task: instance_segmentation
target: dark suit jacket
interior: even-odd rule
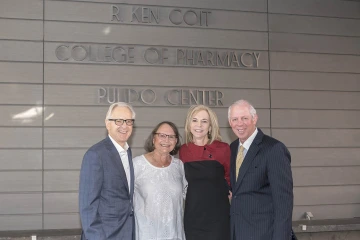
[[[239,173],[238,180],[235,179],[236,159],[239,143],[239,138],[230,144],[231,151],[230,176],[232,189],[231,216],[231,232],[232,240],[289,240],[291,236],[292,215],[293,203],[293,184],[291,168],[291,157],[289,152],[283,143],[269,136],[265,135],[259,128],[258,133],[251,145],[240,168]]]
[[[108,136],[103,140],[91,147],[84,156],[81,168],[80,176],[79,199],[79,208],[83,231],[82,240],[130,240],[134,239],[134,221],[132,201],[134,189],[134,175],[131,152],[129,147],[128,154],[130,165],[131,186],[129,191],[126,175],[118,152]]]

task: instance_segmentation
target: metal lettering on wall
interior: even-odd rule
[[[81,63],[139,65],[172,66],[195,67],[230,68],[267,69],[267,55],[266,51],[258,51],[234,49],[224,49],[181,47],[161,46],[149,46],[122,44],[71,43],[58,43],[54,42],[46,44],[55,50],[55,56],[51,57],[50,61],[55,61]],[[225,101],[223,92],[216,90],[194,89],[172,89],[163,91],[158,89],[148,89],[109,87],[102,87],[97,90],[97,99],[99,104],[109,104],[120,101],[134,104],[157,105],[165,104],[175,106],[201,104],[212,106],[223,106]],[[111,13],[110,18],[113,23],[161,25],[168,26],[197,27],[208,27],[215,26],[220,13],[201,9],[172,8],[166,7],[142,6],[134,6],[123,4],[111,5]],[[265,57],[261,57],[261,52],[265,52]]]
[[[201,104],[211,106],[223,106],[222,100],[224,96],[222,92],[217,90],[189,89],[170,89],[164,94],[163,99],[166,104],[175,106],[178,105],[190,105]],[[153,104],[157,99],[157,95],[155,90],[151,89],[136,90],[134,89],[111,87],[104,87],[98,89],[98,103],[107,103],[111,104],[119,101],[123,102],[132,103],[141,103],[149,105]]]
[[[126,23],[151,24],[159,25],[161,24],[178,26],[179,25],[203,27],[208,27],[209,23],[209,18],[211,15],[211,11],[207,10],[191,9],[187,9],[179,8],[173,9],[164,7],[142,6],[111,5],[112,12],[111,19],[112,22]]]
[[[125,45],[111,45],[70,43],[58,45],[55,50],[56,58],[61,61],[68,62],[77,62],[88,63],[92,62],[114,64],[154,65],[181,66],[204,67],[247,68],[265,68],[260,66],[260,57],[261,53],[256,51],[229,50],[211,49],[186,48],[164,47],[129,46]]]

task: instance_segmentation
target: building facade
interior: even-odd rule
[[[183,133],[187,109],[193,104],[204,104],[212,107],[218,116],[224,141],[229,143],[235,138],[227,122],[227,107],[237,99],[247,99],[257,108],[259,117],[258,125],[266,133],[284,142],[291,152],[295,195],[293,220],[304,219],[304,212],[312,212],[314,219],[360,218],[360,2],[336,0],[170,0],[0,0],[0,231],[44,229],[67,229],[80,228],[78,209],[78,190],[79,172],[83,154],[92,145],[106,136],[104,120],[108,105],[116,101],[131,102],[137,113],[134,131],[130,142],[135,156],[143,153],[144,140],[156,124],[164,120],[174,121]]]

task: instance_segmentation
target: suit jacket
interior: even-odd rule
[[[79,197],[79,208],[83,231],[82,238],[84,240],[130,240],[134,239],[134,218],[132,201],[134,189],[134,172],[132,162],[131,149],[128,150],[128,156],[130,164],[130,174],[131,180],[130,193],[125,172],[118,151],[108,137],[91,147],[84,156],[81,168],[80,176]]]
[[[231,234],[232,240],[287,240],[291,239],[292,212],[293,206],[293,184],[291,168],[291,157],[289,152],[283,143],[269,136],[265,135],[259,128],[258,132],[248,151],[240,168],[237,182],[235,172],[236,160],[239,143],[239,138],[231,143],[230,179],[232,188],[232,199],[230,212],[231,218]]]

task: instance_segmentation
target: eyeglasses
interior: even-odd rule
[[[118,126],[122,126],[124,122],[125,122],[127,126],[132,126],[134,123],[135,119],[107,119],[110,121],[114,121],[114,123]]]
[[[177,137],[176,135],[170,135],[162,133],[154,133],[157,134],[160,139],[162,140],[166,140],[167,137],[169,140],[170,141],[174,141],[178,138]]]

